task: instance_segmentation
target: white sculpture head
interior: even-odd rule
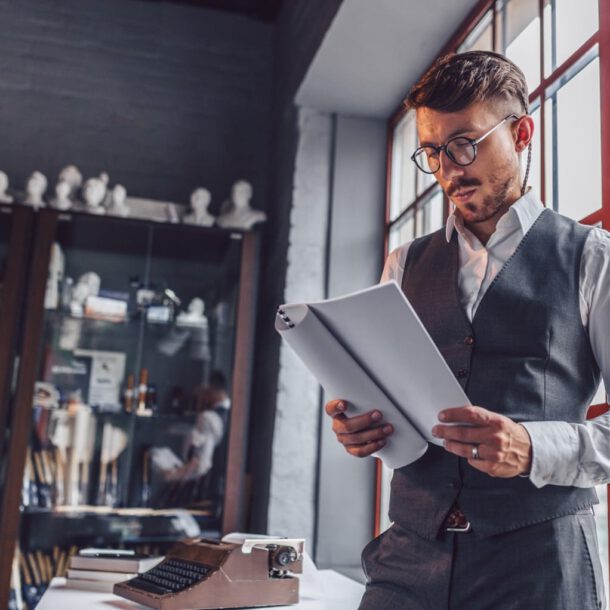
[[[251,184],[244,180],[239,180],[233,184],[231,191],[231,197],[236,209],[248,209],[250,200],[252,198],[253,190]]]
[[[99,179],[107,186],[109,183],[109,176],[107,172],[101,172],[99,176]]]
[[[87,205],[88,206],[94,208],[101,206],[106,193],[106,186],[102,180],[98,178],[90,178],[85,183],[83,189],[83,197]]]
[[[60,181],[56,184],[55,191],[55,198],[51,205],[57,209],[66,210],[72,207],[72,201],[70,198],[72,187],[68,182],[64,181]]]
[[[57,199],[60,200],[68,199],[71,191],[71,186],[68,182],[64,181],[59,181],[55,187],[55,191]]]
[[[4,171],[0,171],[0,203],[13,203],[13,197],[8,194],[7,191],[9,183],[8,176]]]
[[[93,272],[87,272],[80,277],[74,288],[72,298],[75,302],[83,306],[88,296],[97,296],[99,293],[101,282],[100,276]]]
[[[81,173],[75,165],[68,165],[61,170],[58,177],[58,182],[65,181],[70,185],[71,189],[75,189],[81,186],[83,178]]]
[[[34,171],[27,180],[26,189],[25,202],[32,205],[37,206],[45,205],[42,198],[47,188],[47,179],[40,171]]]
[[[211,201],[211,194],[207,189],[203,188],[198,188],[191,194],[190,203],[193,210],[196,214],[200,214],[206,212],[209,205]]]
[[[201,298],[195,297],[190,302],[188,308],[188,312],[190,316],[195,317],[203,317],[205,310],[205,303]]]
[[[122,184],[118,184],[114,186],[112,193],[112,200],[114,205],[118,207],[123,207],[125,204],[127,193],[125,188]]]

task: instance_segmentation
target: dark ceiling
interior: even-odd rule
[[[241,14],[256,20],[271,23],[276,20],[282,6],[283,0],[151,0],[158,2],[166,2],[178,4],[187,4],[203,8]]]

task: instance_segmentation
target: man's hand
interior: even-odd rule
[[[512,477],[529,472],[532,458],[532,448],[530,438],[525,427],[504,416],[477,406],[462,407],[447,409],[439,413],[439,420],[445,423],[457,423],[470,424],[469,426],[451,425],[437,425],[431,430],[434,436],[445,440],[444,447],[448,451],[466,459],[471,466],[494,477]],[[478,459],[474,459],[473,448],[478,447]]]
[[[342,400],[331,400],[325,406],[326,414],[332,417],[332,428],[336,435],[339,442],[344,445],[347,452],[356,457],[363,457],[368,456],[382,448],[385,444],[385,439],[393,433],[393,427],[389,424],[383,424],[382,415],[377,409],[361,415],[350,417],[346,417],[347,403]]]

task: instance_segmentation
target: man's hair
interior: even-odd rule
[[[424,107],[443,112],[452,112],[459,111],[476,102],[492,100],[517,100],[522,107],[524,113],[528,113],[528,90],[524,74],[518,66],[501,54],[485,51],[470,51],[457,54],[451,53],[441,57],[433,64],[412,88],[407,97],[406,106],[415,109]]]

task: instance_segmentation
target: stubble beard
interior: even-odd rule
[[[502,216],[513,202],[509,200],[508,196],[513,180],[512,178],[508,178],[503,181],[492,181],[493,192],[489,195],[485,196],[481,204],[467,203],[464,205],[465,211],[469,211],[470,217],[466,221],[470,223],[478,223],[485,222],[496,216]]]

